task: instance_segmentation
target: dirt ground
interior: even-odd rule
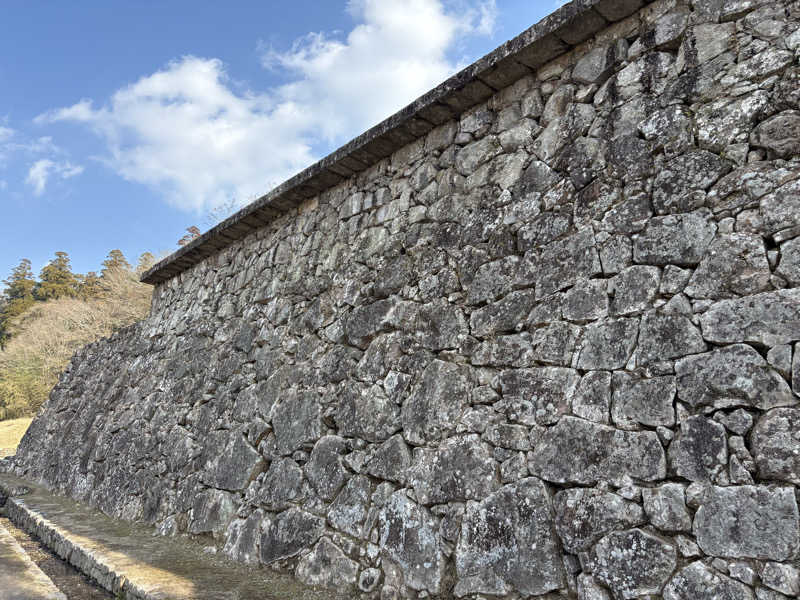
[[[0,458],[12,455],[16,453],[16,449],[19,442],[28,428],[32,420],[31,418],[22,418],[3,421],[0,421]]]

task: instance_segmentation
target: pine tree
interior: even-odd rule
[[[79,295],[84,299],[94,298],[100,296],[105,289],[101,277],[98,276],[96,272],[91,271],[84,275],[78,275],[79,285]]]
[[[34,304],[35,300],[33,293],[36,284],[31,267],[30,259],[22,259],[19,264],[12,272],[8,279],[2,281],[6,286],[3,295],[2,309],[0,309],[0,345],[4,345],[10,334],[9,329],[10,320],[24,312]]]
[[[107,258],[102,263],[103,268],[101,274],[102,277],[106,277],[109,273],[121,270],[131,271],[131,267],[124,255],[118,248],[110,251]]]
[[[154,255],[149,252],[144,252],[139,258],[135,273],[140,276],[155,265],[156,259]]]
[[[56,257],[47,264],[40,272],[40,281],[36,285],[33,291],[34,296],[36,300],[44,301],[64,297],[74,297],[78,295],[78,280],[75,275],[71,270],[69,255],[65,252],[56,252]]]

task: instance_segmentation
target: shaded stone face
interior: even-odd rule
[[[549,495],[543,483],[536,478],[529,478],[502,488],[482,501],[469,503],[463,521],[462,530],[456,550],[455,562],[459,580],[455,592],[459,596],[472,593],[505,594],[515,591],[525,595],[539,595],[565,587],[564,572],[558,553],[558,542],[553,526],[553,514]]]
[[[697,561],[692,563],[681,570],[671,579],[664,589],[663,596],[665,600],[710,600],[720,598],[732,600],[754,600],[754,594],[746,585],[722,574],[710,568],[701,562]]]
[[[794,408],[778,408],[770,411],[760,418],[753,430],[751,446],[758,470],[759,477],[770,480],[779,480],[800,485],[800,423],[800,409]]]

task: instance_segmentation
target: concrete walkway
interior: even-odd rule
[[[65,595],[59,591],[49,578],[40,570],[10,533],[0,524],[0,600],[67,600]]]
[[[327,590],[314,590],[301,585],[289,575],[281,574],[262,568],[250,568],[219,556],[203,553],[203,546],[196,539],[156,537],[151,527],[115,520],[66,498],[53,495],[44,489],[6,474],[0,474],[0,497],[8,496],[5,506],[5,513],[15,525],[36,536],[54,552],[96,581],[104,588],[129,600],[344,600],[349,597]],[[20,596],[29,600],[64,596]],[[16,600],[16,596],[4,597],[0,591],[0,600]],[[4,563],[0,563],[0,570],[5,571]],[[0,590],[5,589],[0,578]]]

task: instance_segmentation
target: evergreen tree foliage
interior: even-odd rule
[[[84,299],[96,298],[102,294],[105,289],[101,277],[99,277],[95,271],[91,271],[84,275],[78,275],[78,288],[80,297]]]
[[[70,261],[68,254],[60,251],[55,253],[56,257],[41,269],[39,280],[34,289],[33,294],[36,300],[43,301],[65,297],[76,297],[79,292],[78,280],[71,270]]]
[[[31,267],[30,259],[22,259],[18,266],[14,268],[9,278],[3,281],[6,286],[3,295],[2,307],[0,307],[0,346],[4,345],[10,334],[9,328],[10,320],[24,312],[35,303],[34,290],[36,285]]]
[[[137,266],[135,271],[137,276],[141,276],[145,272],[155,265],[156,259],[154,255],[149,252],[145,252],[139,257]]]
[[[101,277],[106,278],[112,273],[123,270],[131,271],[131,267],[124,255],[118,248],[110,251],[107,258],[102,263],[103,268],[101,272]]]

